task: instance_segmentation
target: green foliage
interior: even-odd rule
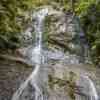
[[[31,0],[28,0],[28,3],[27,0],[18,0],[20,1],[14,0],[0,0],[0,26],[1,24],[0,29],[0,33],[5,33],[3,34],[10,33],[14,33],[12,32],[16,33],[19,32],[20,28],[21,30],[21,23],[18,22],[18,17],[25,16],[24,14],[26,13],[24,12],[30,8],[30,6],[29,2],[31,2]]]
[[[90,5],[87,9],[85,13],[81,15],[81,23],[83,24],[83,28],[86,34],[86,35],[91,47],[91,52],[93,60],[96,64],[98,64],[100,59],[100,2],[96,4],[96,3]]]
[[[1,44],[7,45],[5,46],[12,44],[10,45],[15,45],[19,40],[17,39],[19,34],[21,31],[23,27],[22,28],[23,21],[25,18],[25,12],[30,9],[31,0],[18,0],[20,1],[14,0],[0,0],[0,36],[1,42],[0,47],[2,47]]]
[[[74,9],[73,12],[74,10],[75,14],[79,16],[81,21],[82,26],[84,30],[84,31],[86,34],[87,39],[90,45],[91,51],[91,53],[93,60],[96,64],[100,64],[100,1],[98,0],[70,0],[73,1],[74,4],[72,4],[72,9]]]
[[[89,6],[96,3],[96,0],[78,0],[76,1],[74,7],[75,5],[75,12],[78,14],[82,14],[80,15],[84,14],[83,15],[86,13]]]

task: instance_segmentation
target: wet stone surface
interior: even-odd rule
[[[28,66],[23,64],[10,61],[4,60],[5,59],[1,60],[0,58],[0,100],[11,100],[11,98],[14,92],[18,89],[20,84],[28,77],[32,70],[32,68]]]
[[[1,60],[0,58],[0,100],[11,100],[11,98],[13,94],[20,86],[20,84],[24,82],[30,74],[32,71],[32,67],[30,67],[24,64],[14,62],[5,60]],[[79,75],[80,73],[84,75],[84,73],[88,73],[89,77],[91,77],[91,78],[96,86],[97,92],[98,90],[98,96],[100,93],[100,83],[99,85],[100,79],[100,70],[99,68],[97,69],[89,65],[69,65],[56,62],[53,65],[50,61],[48,68],[49,66],[52,71],[50,71],[50,73],[53,77],[57,77],[61,79],[63,79],[63,73],[68,74],[68,72],[72,71]],[[62,100],[67,100],[64,98],[69,98],[64,94],[63,93],[61,89],[59,91],[59,87],[56,91],[58,91],[57,95],[53,90],[49,90],[48,92],[50,93],[49,98],[50,96],[49,100],[54,100],[52,99],[56,100],[54,99],[58,100],[61,100],[62,97],[64,99]],[[32,88],[31,89],[31,85],[27,85],[29,86],[27,87],[28,91],[26,90],[25,89],[22,95],[23,99],[22,97],[21,100],[31,100],[31,97],[34,98],[34,93],[32,92],[36,91]],[[62,96],[60,96],[61,92],[63,94]],[[57,99],[58,97],[59,99]]]

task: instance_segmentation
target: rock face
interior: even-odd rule
[[[60,13],[62,12],[56,10],[51,7],[48,7],[49,11],[48,16],[46,16],[45,23],[44,31],[43,36],[43,45],[44,49],[47,48],[50,50],[54,51],[52,52],[56,51],[69,54],[70,55],[75,55],[77,56],[76,59],[78,58],[79,60],[79,62],[88,62],[90,60],[89,57],[88,45],[86,39],[85,40],[85,35],[82,29],[81,29],[78,17],[74,16],[73,15],[71,12],[64,13]],[[34,15],[36,14],[33,14],[33,20],[31,24],[27,30],[23,34],[22,38],[25,39],[23,42],[24,47],[25,45],[24,51],[25,53],[23,54],[23,50],[22,51],[20,50],[22,54],[25,56],[26,56],[29,51],[30,53],[31,48],[34,47],[35,35],[36,33],[34,31],[35,18]],[[25,49],[26,47],[27,48],[29,49]]]
[[[13,94],[16,90],[17,88],[18,90],[18,88],[21,83],[25,81],[26,77],[28,77],[32,70],[32,67],[28,66],[27,65],[16,62],[10,60],[2,59],[0,57],[0,100],[11,100],[11,98]]]
[[[73,54],[74,56],[74,54],[78,56],[80,60],[80,61],[87,60],[87,57],[89,57],[88,52],[88,46],[87,42],[85,38],[85,35],[82,30],[79,23],[79,19],[75,16],[72,16],[74,15],[70,13],[68,15],[66,14],[58,16],[54,15],[55,16],[49,16],[48,20],[49,22],[48,26],[47,24],[48,30],[48,41],[47,39],[48,43],[48,48],[52,49],[56,49],[61,51],[69,53],[71,55]]]
[[[11,98],[13,94],[19,87],[22,82],[27,79],[27,78],[32,71],[33,70],[32,67],[27,66],[19,63],[18,62],[14,62],[6,60],[1,60],[0,58],[0,65],[1,63],[0,72],[0,100],[11,100]],[[79,75],[86,75],[90,76],[91,79],[94,80],[96,87],[98,91],[98,96],[100,93],[100,69],[95,70],[95,68],[90,65],[85,64],[84,66],[83,64],[77,65],[73,64],[71,65],[65,64],[60,61],[53,60],[53,57],[51,62],[50,60],[49,65],[44,65],[46,66],[44,71],[42,72],[46,72],[48,68],[49,70],[49,75],[53,75],[52,76],[56,81],[55,77],[59,79],[61,79],[60,82],[63,82],[63,80],[68,80],[69,78],[70,72],[74,72],[75,80],[77,79],[77,80],[81,79],[79,77]],[[60,88],[58,87],[59,83],[59,82],[56,84],[54,84],[54,88],[52,88],[52,81],[50,81],[50,76],[49,78],[49,84],[47,88],[48,88],[48,92],[46,93],[49,93],[49,100],[66,100],[67,97],[68,99],[69,100],[70,100],[68,96],[68,91],[66,94],[66,88],[60,86]],[[31,100],[31,98],[34,98],[34,94],[33,94],[35,90],[34,89],[30,83],[27,88],[27,89],[24,90],[23,95],[26,99],[21,98],[21,100]],[[83,79],[82,84],[85,83],[85,89],[88,85],[88,84],[86,80],[84,80]],[[87,98],[83,99],[86,100],[86,99]],[[67,86],[69,85],[64,85]],[[79,82],[78,80],[77,82]],[[77,98],[76,100],[78,100]],[[79,100],[81,100],[80,98]]]
[[[67,100],[65,99],[72,100],[87,100],[91,98],[92,97],[90,95],[94,96],[92,95],[94,94],[85,95],[89,93],[87,92],[89,91],[85,90],[85,94],[81,92],[81,83],[79,82],[81,79],[81,75],[84,82],[84,86],[85,88],[89,86],[89,82],[82,77],[85,76],[90,76],[94,78],[92,71],[88,71],[89,66],[93,66],[91,65],[85,64],[88,63],[88,45],[86,45],[86,40],[82,30],[80,27],[77,17],[70,13],[64,14],[66,13],[59,13],[59,14],[54,12],[55,10],[50,8],[53,13],[48,14],[45,21],[45,28],[43,36],[43,54],[45,62],[46,62],[44,66],[47,66],[40,69],[42,70],[38,73],[42,74],[38,77],[41,82],[43,81],[45,76],[47,75],[48,79],[44,85],[44,86],[39,85],[41,86],[38,88],[42,88],[42,96],[45,96],[45,91],[46,89],[46,93],[47,99],[43,99],[46,100]],[[30,61],[28,61],[34,47],[35,46],[31,46],[33,35],[32,35],[34,32],[34,26],[35,18],[32,24],[34,25],[30,28],[29,29],[27,33],[27,30],[25,34],[26,38],[28,33],[29,37],[28,39],[25,40],[26,44],[26,49],[21,50],[18,52],[21,52],[24,57],[28,59],[27,60],[30,64]],[[32,83],[32,82],[29,81],[29,83],[25,90],[23,92],[22,98],[17,100],[32,100],[32,98],[35,98],[33,94],[36,92]],[[41,98],[41,95],[38,96]],[[43,100],[41,99],[36,99],[39,100]],[[83,97],[81,96],[82,94],[83,96]],[[80,84],[76,84],[79,83],[80,83]],[[88,90],[91,91],[93,90]],[[48,71],[49,69],[49,73]],[[44,78],[43,76],[44,74]]]
[[[90,88],[90,84],[85,78],[84,79],[85,75],[89,75],[91,73],[89,73],[84,69],[79,69],[84,65],[72,65],[57,63],[59,64],[56,64],[53,66],[52,67],[53,72],[51,73],[50,74],[52,78],[51,83],[49,87],[49,92],[50,98],[48,99],[53,100],[67,100],[65,99],[72,100],[70,99],[75,100],[87,100],[91,98],[91,93],[92,90],[88,88]],[[79,83],[81,84],[76,84],[81,80],[84,80]],[[53,82],[56,81],[56,83]],[[59,81],[56,80],[58,79]],[[86,66],[88,66],[87,64]],[[88,94],[89,92],[90,94]]]

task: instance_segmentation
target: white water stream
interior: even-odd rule
[[[44,61],[44,58],[42,52],[43,52],[42,45],[43,45],[42,42],[42,36],[44,24],[45,17],[49,14],[48,11],[49,13],[48,9],[44,8],[46,9],[42,9],[34,14],[33,17],[33,19],[34,17],[36,21],[34,26],[36,35],[35,47],[33,48],[31,56],[31,61],[35,63],[35,68],[31,74],[26,81],[22,84],[21,85],[19,89],[15,92],[12,98],[12,100],[27,100],[25,99],[21,99],[22,97],[22,95],[25,89],[30,84],[34,87],[35,91],[33,94],[36,94],[34,95],[36,96],[31,99],[28,100],[48,100],[46,95],[45,97],[43,94],[43,92],[41,88],[41,84],[44,84],[40,82],[43,82],[41,81],[40,81],[42,77],[40,74],[41,74],[40,71],[42,68],[42,66],[41,66]],[[84,75],[85,82],[86,80],[90,85],[90,89],[91,93],[90,94],[90,98],[87,100],[98,100],[98,97],[96,89],[92,81],[89,77],[85,77]],[[77,99],[80,100],[82,99]],[[54,11],[53,13],[55,13]]]
[[[33,17],[37,18],[36,19],[35,28],[36,35],[36,39],[35,46],[32,51],[32,59],[31,57],[32,62],[35,62],[36,66],[35,64],[35,68],[34,70],[28,78],[20,87],[15,93],[12,98],[12,100],[21,100],[21,96],[25,88],[27,88],[28,83],[30,82],[32,85],[33,87],[34,85],[35,91],[35,100],[45,100],[47,99],[43,99],[42,92],[39,88],[38,85],[38,79],[39,81],[38,77],[40,76],[38,76],[40,71],[39,71],[41,66],[42,56],[42,37],[43,27],[42,29],[45,16],[48,14],[48,9],[44,9],[40,11],[36,13],[35,13]],[[42,95],[41,96],[41,97],[38,96]]]

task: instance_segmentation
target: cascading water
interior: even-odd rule
[[[81,90],[80,94],[84,95],[82,96],[79,95],[77,96],[76,97],[77,100],[82,100],[80,99],[85,100],[99,100],[99,98],[97,94],[97,92],[95,86],[93,82],[87,75],[83,74],[81,76],[80,74],[80,79],[78,80],[76,84],[80,86],[81,88],[80,92]]]
[[[26,87],[27,89],[28,84],[31,84],[35,90],[34,95],[35,93],[35,98],[31,98],[34,100],[45,100],[42,94],[42,92],[38,85],[42,84],[40,82],[39,84],[40,77],[39,79],[40,69],[42,68],[39,68],[43,66],[41,66],[42,62],[42,57],[43,59],[42,52],[42,37],[43,27],[42,29],[43,25],[44,19],[48,12],[48,9],[44,9],[34,15],[33,17],[37,18],[36,19],[35,27],[36,39],[35,46],[32,51],[32,56],[31,61],[35,63],[35,68],[31,75],[29,77],[20,87],[13,96],[12,99],[13,100],[22,100],[21,97]],[[26,100],[25,97],[24,99]]]
[[[48,94],[46,94],[47,92],[45,88],[46,86],[45,87],[45,83],[48,79],[48,76],[46,71],[42,71],[44,70],[43,65],[46,58],[44,58],[44,52],[46,52],[44,49],[43,51],[42,45],[43,47],[42,40],[43,42],[42,38],[44,25],[45,16],[46,18],[47,15],[58,14],[60,13],[53,11],[54,12],[49,12],[51,11],[47,9],[49,8],[45,8],[43,9],[39,9],[41,10],[37,12],[31,17],[35,19],[34,27],[36,35],[35,40],[36,38],[35,42],[35,46],[32,49],[31,55],[30,58],[31,62],[34,66],[35,63],[35,67],[34,70],[28,78],[20,87],[14,94],[12,98],[12,100],[66,100],[66,95],[65,97],[60,99],[60,98],[57,94],[54,98],[54,94],[53,93],[53,97],[50,98],[50,95],[48,99]],[[82,78],[80,75],[80,80],[78,81],[78,85],[83,87],[83,91],[82,89],[83,93],[85,89],[84,84],[88,89],[87,85],[88,83],[90,93],[89,93],[88,97],[90,98],[86,99],[88,98],[83,99],[83,97],[79,97],[78,99],[77,95],[75,100],[98,100],[98,96],[94,85],[92,81],[89,77],[82,75]],[[47,56],[51,59],[61,60],[61,57],[63,61],[67,60],[65,61],[72,64],[76,63],[75,64],[79,63],[76,59],[76,55],[73,60],[73,55],[72,58],[70,57],[70,54],[67,56],[69,57],[68,60],[65,56],[64,58],[64,53],[60,52],[59,53],[57,52],[58,53],[49,52],[47,51],[46,56]],[[88,92],[86,90],[84,94]],[[77,63],[74,62],[77,61]],[[29,92],[24,92],[27,91]],[[70,58],[71,58],[70,60],[69,58]],[[62,60],[61,62],[63,62]],[[67,100],[69,100],[68,98]],[[71,63],[72,62],[74,63]],[[56,97],[57,96],[59,97]]]
[[[90,100],[98,100],[98,97],[96,89],[94,84],[91,79],[87,76],[84,76],[85,79],[89,82],[90,86],[90,90],[91,90],[90,95],[90,97],[91,95]]]

